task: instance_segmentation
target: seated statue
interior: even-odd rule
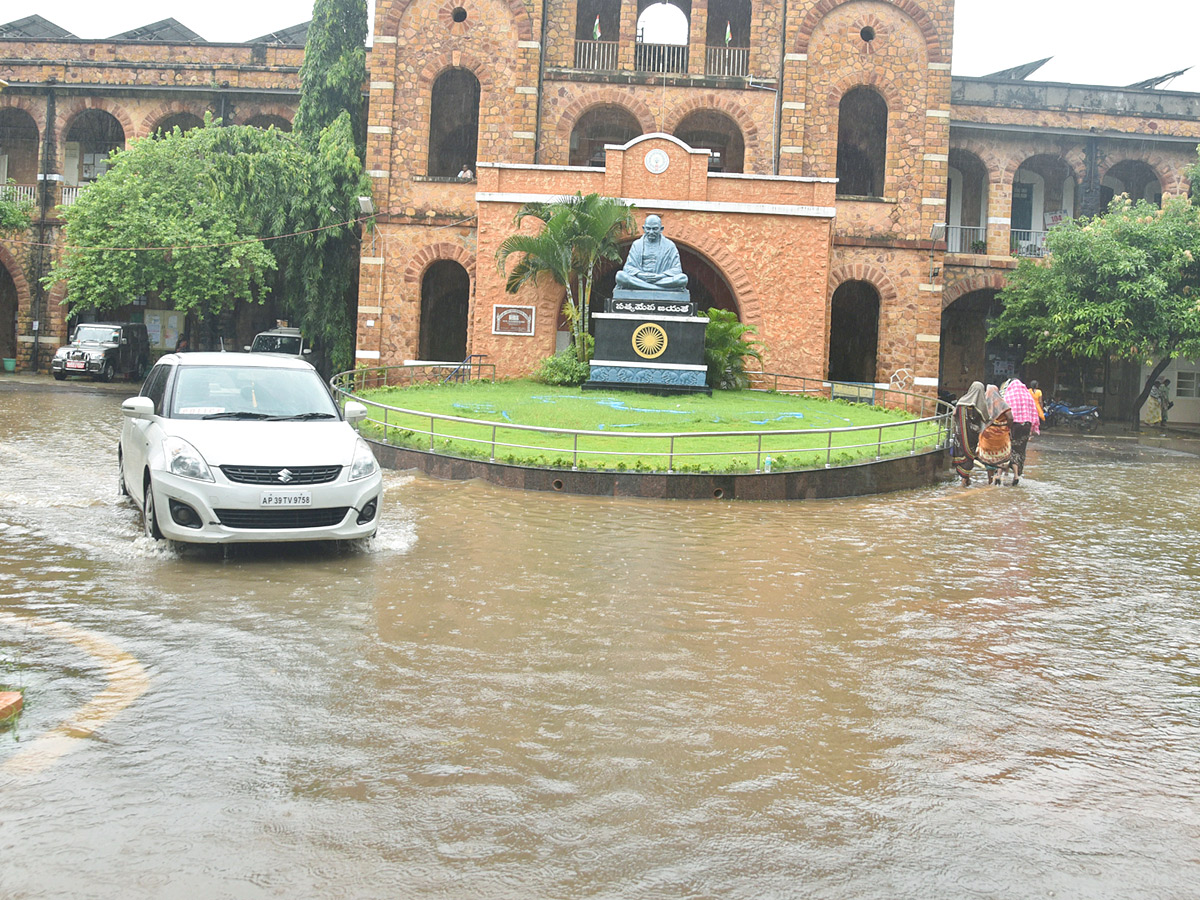
[[[662,224],[660,216],[654,214],[647,216],[643,228],[643,236],[633,242],[623,268],[616,274],[616,287],[628,290],[671,291],[687,290],[688,276],[683,273],[678,250],[674,242],[662,235]]]

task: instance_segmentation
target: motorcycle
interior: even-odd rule
[[[1076,428],[1082,433],[1092,433],[1097,430],[1100,420],[1098,407],[1091,405],[1084,405],[1072,407],[1060,400],[1050,399],[1045,406],[1045,426],[1054,427],[1061,425],[1070,425]]]

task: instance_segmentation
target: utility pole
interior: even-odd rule
[[[46,312],[45,289],[42,280],[45,274],[45,258],[49,211],[52,205],[53,186],[62,176],[51,173],[56,153],[55,146],[56,95],[52,86],[47,90],[45,136],[43,142],[43,150],[38,182],[39,211],[33,276],[34,298],[31,311],[32,328],[34,341],[30,364],[35,373],[40,370],[40,339],[42,323]]]

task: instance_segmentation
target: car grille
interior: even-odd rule
[[[221,524],[231,528],[252,529],[298,529],[336,526],[344,520],[350,508],[345,506],[336,508],[306,509],[216,509],[215,512]]]
[[[253,484],[285,485],[289,486],[319,484],[335,481],[343,467],[335,465],[331,466],[235,466],[221,466],[221,470],[230,481],[238,483]],[[286,470],[286,474],[282,479],[279,475]]]

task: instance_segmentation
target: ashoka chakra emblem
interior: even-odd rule
[[[657,358],[663,354],[666,348],[668,340],[667,334],[661,326],[651,323],[646,323],[636,328],[632,336],[632,342],[633,348],[638,355],[647,359]]]

